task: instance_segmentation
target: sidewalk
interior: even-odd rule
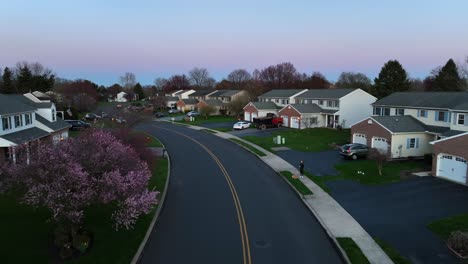
[[[373,239],[356,220],[327,193],[307,177],[299,179],[313,192],[313,195],[308,195],[302,198],[304,202],[309,208],[329,234],[334,240],[338,237],[348,237],[352,238],[366,256],[370,263],[381,264],[391,264],[393,262]],[[262,151],[266,156],[260,158],[274,170],[278,172],[285,171],[289,171],[295,175],[300,175],[297,168],[276,155],[250,142],[236,136],[222,132],[217,132],[214,135],[227,139],[234,138],[244,142]],[[198,131],[207,128],[196,126],[187,126]]]
[[[314,194],[302,198],[306,204],[311,210],[320,222],[333,238],[340,237],[349,237],[353,239],[368,259],[370,263],[382,264],[393,263],[392,261],[380,247],[358,222],[326,192],[325,192],[309,178],[305,177],[300,179]],[[264,152],[268,156],[262,157],[258,157],[261,159],[273,169],[278,172],[283,171],[289,171],[295,175],[300,175],[297,168],[276,155],[250,142],[227,133],[219,132],[214,135],[227,139],[235,138],[244,142]]]

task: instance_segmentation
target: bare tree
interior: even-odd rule
[[[164,87],[168,81],[167,79],[159,77],[154,80],[154,84],[156,88],[156,90],[161,91],[162,91]]]
[[[232,85],[234,89],[244,89],[245,83],[250,80],[252,79],[252,77],[250,73],[247,70],[243,69],[238,69],[233,71],[228,75],[227,79]]]
[[[383,167],[387,160],[387,153],[381,151],[381,150],[374,148],[370,148],[369,151],[368,158],[375,161],[378,169],[379,176],[382,176],[382,173]]]
[[[243,96],[238,96],[237,98],[233,100],[228,104],[228,108],[231,114],[231,115],[235,115],[238,116],[243,110],[243,109],[247,104],[250,100],[250,97],[247,95],[241,95]]]
[[[275,65],[270,66],[260,71],[259,78],[268,88],[273,89],[279,89],[292,88],[297,80],[298,75],[296,69],[293,64],[288,62],[286,63],[282,63]]]
[[[152,104],[155,109],[162,109],[167,108],[167,98],[164,96],[155,96],[151,101]]]
[[[124,89],[129,90],[133,88],[136,84],[136,79],[135,74],[130,72],[126,72],[123,76],[120,76],[120,83]]]
[[[205,106],[200,107],[199,111],[201,115],[205,117],[206,120],[210,114],[211,116],[216,110],[214,106],[208,105],[203,105]]]
[[[365,74],[361,73],[348,72],[345,72],[341,73],[335,85],[338,88],[360,88],[367,91],[371,88],[372,84],[371,81]]]
[[[202,88],[207,87],[210,78],[208,70],[206,68],[202,68],[194,67],[189,73],[189,80],[191,85],[196,87],[197,88]]]
[[[307,118],[302,118],[301,121],[301,126],[307,129],[310,128],[316,127],[318,124],[318,118],[316,117],[311,117]]]

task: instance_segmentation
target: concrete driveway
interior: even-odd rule
[[[377,237],[389,243],[414,263],[463,263],[449,251],[444,242],[431,232],[426,226],[433,221],[447,217],[468,212],[468,187],[433,177],[419,177],[391,184],[372,186],[365,186],[353,181],[344,180],[327,182],[327,184],[332,191],[332,195],[373,237]]]

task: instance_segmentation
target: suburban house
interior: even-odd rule
[[[189,94],[188,97],[190,99],[204,100],[208,98],[206,97],[213,93],[217,91],[215,90],[198,90],[193,93]]]
[[[300,95],[306,92],[308,90],[306,89],[275,89],[259,96],[258,99],[259,102],[272,102],[281,107],[291,104],[297,103],[294,99],[295,97]]]
[[[176,97],[180,99],[188,99],[190,94],[194,93],[196,91],[192,89],[189,90],[180,90],[176,92],[171,94],[172,97]]]
[[[120,92],[116,95],[115,100],[115,102],[128,102],[128,94],[125,92]]]
[[[179,99],[178,97],[170,96],[163,96],[164,99],[162,100],[165,100],[166,104],[167,107],[170,108],[175,108],[177,107],[177,103]]]
[[[372,114],[372,108],[371,104],[377,101],[375,97],[360,89],[311,89],[294,97],[295,103],[290,103],[284,106],[279,112],[279,116],[283,117],[284,122],[284,126],[301,129],[314,127],[349,128],[351,124],[355,123]]]
[[[253,118],[266,116],[268,112],[269,113],[273,113],[278,116],[278,110],[281,108],[278,106],[273,102],[250,102],[243,108],[244,112],[244,120],[251,122],[253,121]]]
[[[352,142],[361,143],[377,148],[388,153],[390,158],[402,158],[422,156],[434,152],[429,142],[461,134],[468,131],[468,92],[399,92],[390,95],[377,101],[373,105],[373,113],[374,115],[352,125],[351,130]]]
[[[197,106],[197,103],[200,101],[196,99],[179,99],[176,104],[178,109],[183,112],[186,111],[194,110]]]
[[[211,93],[207,96],[210,99],[215,99],[220,100],[224,103],[230,103],[230,102],[242,97],[243,96],[247,96],[247,92],[243,90],[216,90],[215,92]]]
[[[213,107],[214,109],[213,113],[210,114],[213,115],[219,115],[224,113],[222,113],[226,108],[226,104],[221,101],[222,100],[216,99],[208,99],[204,100],[200,100],[197,104],[196,106],[199,110],[204,107],[209,106]]]
[[[468,158],[468,132],[430,142],[433,147],[432,164],[432,175],[438,177],[444,178],[462,184],[468,185],[467,177],[468,173],[468,168],[467,164]]]
[[[57,117],[57,112],[54,104],[44,96],[35,96],[39,93],[30,93],[23,95],[10,95],[0,94],[0,164],[9,161],[16,162],[16,156],[14,147],[23,144],[48,140],[56,143],[63,139],[68,138],[68,130],[70,126],[68,123]]]

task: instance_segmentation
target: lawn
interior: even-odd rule
[[[222,132],[228,132],[233,130],[232,128],[228,127],[221,127],[217,128],[211,128],[214,130]]]
[[[464,214],[463,214],[450,217],[438,220],[428,224],[428,228],[444,240],[447,240],[450,235],[451,232],[459,230],[464,231],[468,231],[468,213]]]
[[[287,171],[281,171],[280,174],[290,182],[296,189],[298,191],[303,195],[309,195],[313,194],[311,190],[304,185],[298,178],[293,178],[292,175],[293,175],[291,172]]]
[[[411,262],[406,258],[400,255],[400,253],[394,248],[389,244],[380,239],[376,238],[373,238],[391,259],[395,264],[411,264]]]
[[[254,147],[238,139],[234,138],[230,138],[229,140],[230,140],[240,145],[241,145],[255,153],[256,155],[261,156],[266,156],[266,154]]]
[[[367,257],[363,254],[361,250],[353,240],[352,238],[346,237],[340,237],[336,238],[340,245],[345,251],[349,259],[352,264],[362,264],[369,263]]]
[[[307,152],[314,152],[332,149],[335,144],[341,145],[349,142],[350,135],[349,134],[349,129],[339,130],[324,128],[313,128],[309,129],[300,130],[296,129],[289,129],[272,132],[272,136],[268,137],[246,136],[242,138],[271,151],[271,148],[280,146],[273,142],[273,138],[279,135],[283,138],[285,138],[285,144],[281,145],[295,150]]]
[[[54,225],[47,221],[50,217],[50,212],[44,209],[35,209],[29,206],[18,204],[12,195],[0,195],[0,234],[0,246],[2,250],[2,263],[47,263],[51,262],[49,250],[49,245]],[[79,259],[68,261],[70,263],[130,263],[140,244],[154,215],[156,207],[149,213],[139,219],[133,230],[127,231],[115,231],[112,226],[110,207],[94,207],[86,211],[85,224],[86,228],[94,234],[94,239],[90,251]],[[167,177],[167,167],[168,161],[164,159],[158,159],[149,182],[149,190],[156,186],[156,190],[163,191]]]
[[[195,121],[189,122],[185,122],[184,120],[178,121],[177,122],[185,123],[188,124],[196,126],[198,126],[204,123],[217,123],[234,122],[238,120],[234,117],[230,116],[225,116],[217,115],[215,116],[208,116],[208,118],[202,117],[201,116],[195,117]]]

